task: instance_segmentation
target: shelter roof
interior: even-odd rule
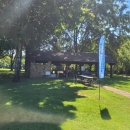
[[[31,51],[33,52],[29,52],[29,57],[30,61],[35,61],[37,63],[43,63],[49,61],[55,62],[66,63],[72,63],[70,64],[75,63],[97,63],[98,61],[98,53],[82,53],[66,52],[61,52],[45,51]],[[114,63],[112,64],[116,63],[116,60],[115,60],[109,56],[106,55],[105,58],[105,62],[108,63]]]

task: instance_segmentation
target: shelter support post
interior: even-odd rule
[[[89,64],[90,73],[92,70],[92,65],[94,64]]]
[[[110,77],[111,79],[113,75],[113,71],[112,68],[113,64],[109,64],[110,66]]]
[[[99,73],[98,65],[99,67],[98,63],[95,63],[95,65],[96,77],[98,77]]]
[[[82,74],[81,71],[81,64],[79,64],[80,74]]]
[[[64,72],[66,72],[66,76],[67,78],[68,66],[66,63],[66,69],[65,67],[66,71]]]

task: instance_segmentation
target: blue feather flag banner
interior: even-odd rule
[[[105,68],[105,36],[104,35],[100,38],[99,47],[99,53],[98,51],[99,55],[99,78],[104,78]]]

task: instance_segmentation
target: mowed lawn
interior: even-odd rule
[[[12,77],[2,75],[0,78],[0,130],[130,130],[130,98],[127,98],[121,95],[115,94],[113,92],[105,90],[106,89],[101,88],[101,100],[98,99],[99,95],[99,91],[97,87],[87,87],[81,84],[73,82],[73,79],[29,79],[21,78],[21,82],[15,83],[11,81]]]
[[[127,77],[120,76],[116,75],[114,75],[113,78],[111,78],[107,77],[101,80],[101,84],[110,86],[115,88],[129,92],[130,92],[130,77],[129,76]]]

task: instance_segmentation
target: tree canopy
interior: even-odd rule
[[[5,41],[12,41],[8,43],[12,46],[11,42],[13,42],[17,51],[20,43],[23,50],[24,48],[26,51],[33,50],[48,49],[58,51],[84,52],[97,52],[98,45],[99,39],[102,34],[105,34],[106,38],[106,54],[110,55],[113,57],[117,58],[118,49],[122,49],[119,47],[126,42],[124,37],[130,38],[128,36],[130,32],[130,23],[129,25],[130,16],[129,9],[127,9],[127,1],[123,0],[52,0],[23,0],[25,1],[19,0],[0,0],[0,38],[1,39],[0,55],[4,54],[7,46],[4,45]],[[28,63],[26,57],[26,63]]]

